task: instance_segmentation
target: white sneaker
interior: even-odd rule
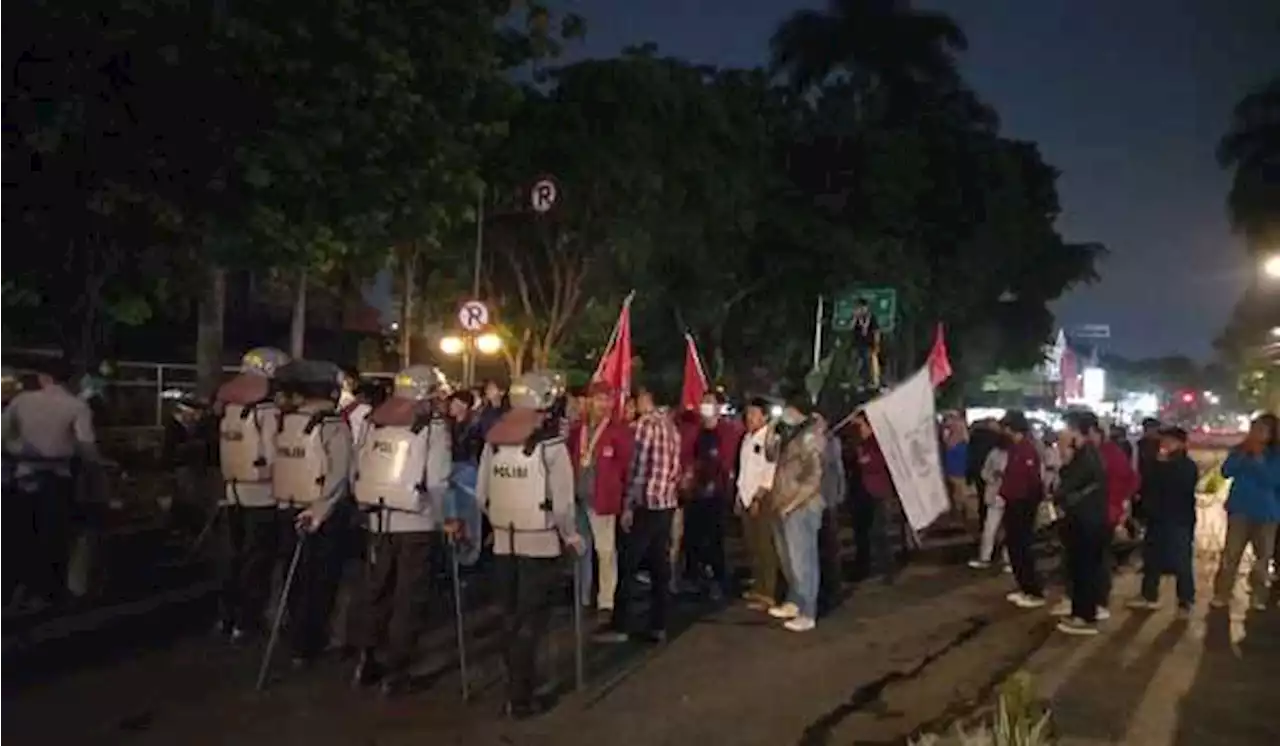
[[[791,602],[787,602],[780,605],[770,608],[768,612],[771,617],[778,619],[792,620],[796,619],[801,615],[797,605]]]
[[[817,623],[814,619],[804,616],[797,616],[784,623],[784,628],[793,632],[806,632],[815,629]]]
[[[1003,568],[1003,574],[1013,574],[1014,570],[1010,564],[1005,564]]]
[[[977,570],[983,570],[987,569],[991,566],[991,562],[978,559],[974,559],[969,561],[967,564],[969,568]]]
[[[1054,605],[1049,612],[1050,616],[1061,617],[1067,617],[1071,616],[1072,610],[1072,604],[1070,600],[1064,598]]]
[[[1019,591],[1014,591],[1006,595],[1006,600],[1013,604],[1018,605],[1019,601],[1024,597],[1024,594]]]
[[[1045,606],[1047,602],[1044,598],[1025,594],[1020,594],[1019,599],[1012,601],[1017,607],[1025,609],[1037,609]]]
[[[1075,617],[1068,617],[1059,622],[1057,626],[1057,630],[1066,634],[1077,636],[1095,636],[1099,632],[1095,625],[1084,621]]]
[[[1253,611],[1266,611],[1268,607],[1266,603],[1261,601],[1252,601],[1249,608]]]
[[[1139,597],[1130,601],[1126,604],[1127,608],[1136,611],[1155,611],[1159,609],[1160,605],[1158,601],[1150,601],[1144,598]]]
[[[1106,621],[1110,619],[1112,615],[1109,608],[1099,606],[1096,610],[1095,617],[1097,621]]]

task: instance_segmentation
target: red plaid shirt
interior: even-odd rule
[[[681,471],[680,458],[680,435],[675,425],[668,417],[656,412],[640,418],[635,431],[636,442],[631,473],[631,482],[627,497],[627,504],[629,508],[642,507],[651,510],[674,509],[678,504],[678,485]]]

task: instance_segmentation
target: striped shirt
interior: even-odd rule
[[[649,510],[663,510],[677,508],[680,471],[680,435],[674,423],[666,416],[655,412],[641,418],[636,425],[635,434],[636,443],[631,472],[631,482],[627,497],[627,505],[631,508],[642,507]]]

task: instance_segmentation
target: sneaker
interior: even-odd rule
[[[1066,634],[1078,636],[1093,636],[1098,634],[1098,628],[1092,623],[1087,622],[1076,617],[1069,617],[1060,621],[1057,626],[1057,630]]]
[[[1209,603],[1209,607],[1216,609],[1224,609],[1229,607],[1229,601],[1227,600],[1217,598],[1213,598]]]
[[[977,570],[985,570],[991,568],[991,562],[978,559],[974,559],[969,561],[967,564],[969,568]]]
[[[1008,593],[1005,597],[1007,601],[1017,606],[1024,596],[1022,592],[1018,591]]]
[[[777,606],[770,608],[768,612],[771,617],[778,619],[790,620],[798,618],[800,614],[798,606],[790,601]]]
[[[784,628],[793,632],[806,632],[815,629],[816,625],[816,621],[810,617],[802,616],[798,616],[784,623]]]
[[[1160,605],[1158,601],[1153,601],[1142,598],[1137,598],[1130,601],[1126,604],[1126,608],[1136,611],[1155,611],[1159,609]]]
[[[1063,599],[1058,602],[1050,609],[1049,614],[1056,617],[1067,617],[1071,616],[1072,610],[1072,604],[1070,599]]]
[[[647,587],[651,585],[652,581],[651,576],[648,572],[643,571],[637,573],[634,577],[636,582],[640,585]]]
[[[1018,598],[1012,602],[1020,608],[1027,609],[1037,609],[1045,606],[1047,602],[1043,597],[1028,595],[1030,594],[1020,594]]]
[[[627,632],[611,627],[599,631],[592,636],[593,641],[604,644],[619,644],[627,642],[630,638]]]
[[[1095,616],[1097,621],[1106,621],[1110,619],[1112,615],[1109,608],[1100,606],[1096,610]]]
[[[1250,609],[1253,611],[1265,611],[1269,608],[1266,603],[1262,601],[1252,601],[1250,604]]]
[[[1188,621],[1192,618],[1193,607],[1189,605],[1179,605],[1176,614],[1176,619],[1180,621]]]
[[[1005,574],[1013,574],[1014,570],[1010,564],[1005,564],[1002,571]]]

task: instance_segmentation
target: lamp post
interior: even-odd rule
[[[439,349],[447,357],[461,357],[463,386],[469,387],[474,384],[476,356],[480,355],[489,356],[498,354],[503,346],[501,337],[493,332],[467,333],[445,336],[440,340]]]

